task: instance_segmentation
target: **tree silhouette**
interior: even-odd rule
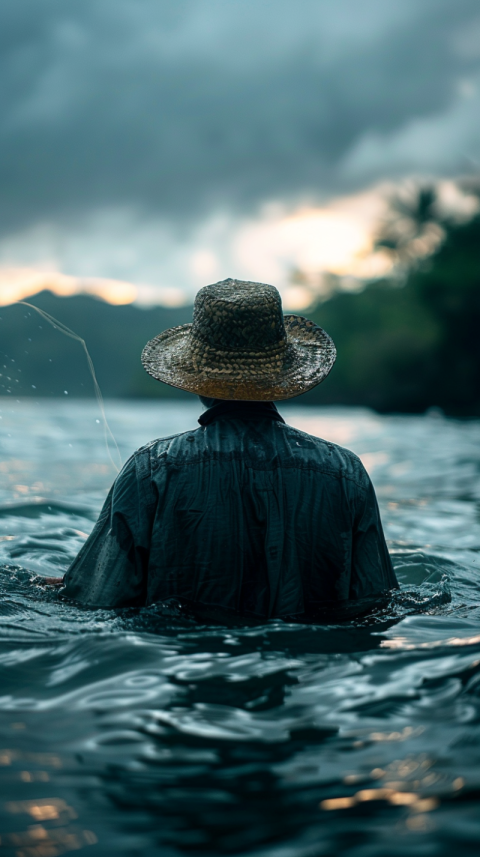
[[[407,271],[417,264],[436,249],[444,238],[446,222],[440,211],[438,193],[434,185],[423,185],[410,182],[389,198],[389,215],[380,229],[375,242],[375,249],[382,249],[391,256],[398,274],[406,275]]]

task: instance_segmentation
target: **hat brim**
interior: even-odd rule
[[[296,315],[285,315],[284,319],[287,340],[284,348],[271,356],[264,352],[254,355],[250,352],[219,352],[212,347],[204,349],[200,362],[195,346],[196,342],[192,336],[192,324],[187,324],[166,330],[147,343],[141,357],[144,368],[152,377],[169,385],[202,396],[227,400],[256,401],[278,401],[293,398],[315,387],[326,378],[333,366],[336,358],[336,347],[329,335],[313,322]]]

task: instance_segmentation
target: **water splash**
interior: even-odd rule
[[[15,301],[16,304],[23,305],[34,310],[43,318],[55,329],[72,339],[79,342],[84,350],[93,383],[95,395],[102,417],[105,443],[108,456],[115,470],[119,473],[122,463],[120,452],[115,438],[111,430],[107,420],[104,405],[104,401],[96,376],[94,365],[88,350],[85,340],[61,322],[47,312],[32,304],[25,301]],[[110,448],[109,439],[113,443],[118,459],[118,465],[113,459]]]

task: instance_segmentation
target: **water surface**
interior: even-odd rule
[[[478,854],[480,846],[480,443],[480,423],[450,421],[435,414],[423,417],[381,417],[362,410],[282,408],[289,423],[348,447],[360,454],[376,485],[388,542],[402,588],[386,609],[363,620],[336,625],[294,625],[275,620],[262,625],[204,626],[160,606],[134,610],[94,610],[75,607],[38,585],[41,576],[62,575],[92,527],[115,472],[105,452],[102,426],[94,402],[0,399],[0,846],[7,857],[52,857],[80,849],[91,855],[241,854],[288,857],[341,854],[354,856]],[[193,403],[109,403],[106,409],[124,461],[143,442],[194,427],[199,408]]]

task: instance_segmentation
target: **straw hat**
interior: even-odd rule
[[[329,373],[336,359],[336,348],[327,333],[313,322],[297,315],[283,315],[280,294],[272,285],[230,279],[200,289],[196,297],[192,323],[168,329],[147,343],[142,354],[142,365],[152,377],[165,383],[203,396],[228,400],[263,401],[288,399],[299,395],[319,384]]]

